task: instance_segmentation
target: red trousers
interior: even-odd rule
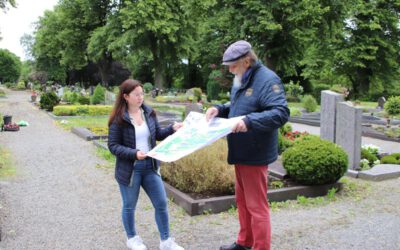
[[[236,178],[235,191],[236,201],[238,210],[240,227],[236,243],[243,246],[252,247],[253,250],[270,250],[271,240],[271,235],[270,214],[267,196],[268,166],[258,166],[237,164],[235,167]]]

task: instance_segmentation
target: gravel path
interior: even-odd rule
[[[0,144],[11,152],[14,157],[17,173],[14,177],[0,180],[0,226],[2,230],[2,239],[0,249],[31,249],[36,250],[59,249],[126,249],[124,234],[120,220],[120,201],[119,192],[111,170],[99,167],[106,163],[95,155],[95,146],[56,126],[50,117],[28,102],[29,92],[8,92],[8,98],[0,100],[0,113],[13,115],[13,121],[26,120],[31,124],[17,132],[0,132]],[[272,225],[273,249],[400,249],[400,179],[376,183],[353,180],[357,185],[365,187],[365,191],[354,197],[339,195],[337,201],[322,205],[307,207],[290,205],[272,213]],[[187,249],[203,250],[216,249],[223,243],[228,243],[234,240],[238,227],[236,212],[190,217],[180,208],[171,202],[169,206],[172,236]],[[153,217],[153,209],[147,197],[142,193],[137,210],[137,229],[150,250],[158,249],[158,235]]]

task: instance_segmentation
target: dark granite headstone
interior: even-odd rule
[[[386,101],[385,97],[380,97],[378,100],[378,104],[377,108],[384,109],[384,104],[385,106]]]

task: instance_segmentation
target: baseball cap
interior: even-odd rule
[[[251,44],[246,41],[242,40],[239,40],[229,46],[224,53],[223,58],[223,65],[229,65],[233,64],[233,63],[246,55],[252,49]]]

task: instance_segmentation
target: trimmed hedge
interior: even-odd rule
[[[59,116],[90,116],[105,115],[109,115],[111,112],[113,107],[109,105],[60,105],[54,107],[53,114]]]
[[[381,162],[383,164],[400,164],[400,153],[393,153],[393,154],[382,157]]]
[[[212,144],[189,155],[175,162],[169,163],[162,163],[161,170],[162,176],[168,183],[184,192],[191,193],[198,193],[220,195],[233,194],[234,192],[235,174],[233,166],[227,164],[227,149],[226,140],[220,139]]]
[[[302,140],[296,142],[292,147],[288,149],[282,154],[283,164],[288,174],[298,183],[308,185],[318,185],[334,183],[340,179],[345,173],[348,167],[348,157],[345,151],[339,146],[326,140],[323,140],[317,137],[307,137]]]

